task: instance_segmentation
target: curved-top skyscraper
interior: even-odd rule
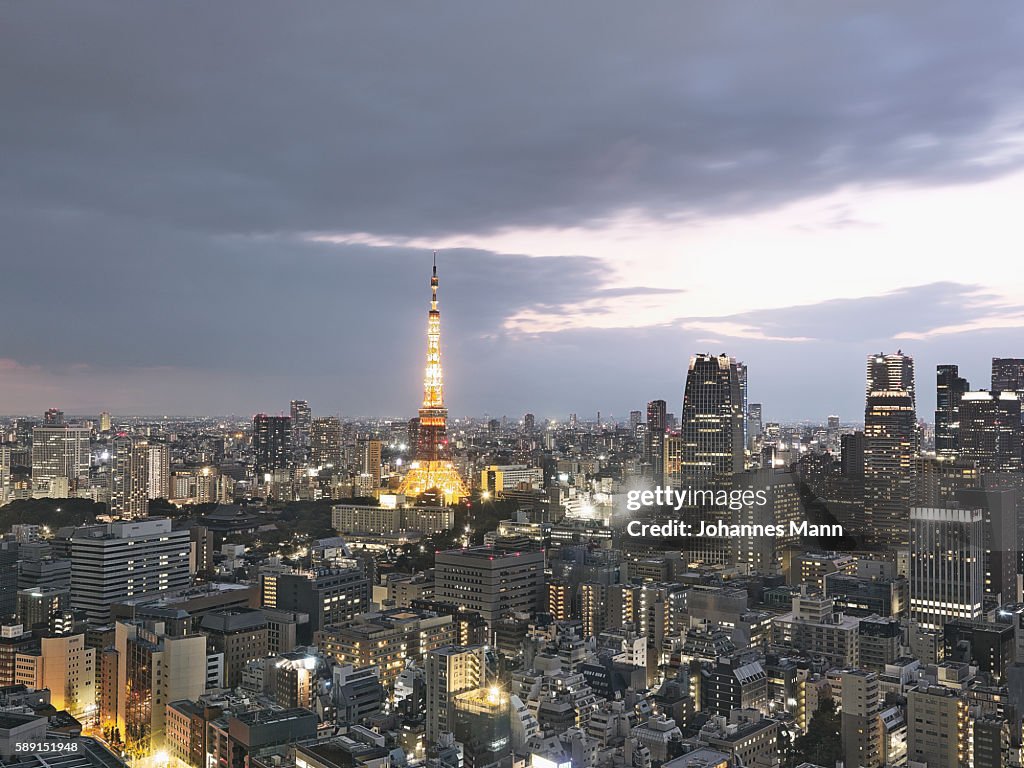
[[[440,493],[449,504],[469,495],[468,489],[450,459],[446,430],[447,410],[444,404],[441,353],[440,313],[438,307],[437,293],[439,284],[435,257],[431,279],[431,306],[428,314],[427,347],[423,402],[419,412],[419,426],[415,449],[415,459],[399,488],[399,492],[412,498],[430,490]]]

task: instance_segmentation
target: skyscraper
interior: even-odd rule
[[[310,462],[313,467],[321,469],[329,468],[340,469],[342,465],[342,437],[340,420],[336,417],[323,417],[312,420],[310,434]]]
[[[945,458],[955,458],[958,452],[960,421],[960,403],[963,396],[969,389],[969,382],[959,376],[957,365],[938,365],[937,370],[937,378],[935,424],[935,447],[937,456]]]
[[[684,484],[695,486],[730,483],[734,474],[742,471],[744,462],[742,393],[737,363],[725,355],[698,354],[691,357],[684,392],[682,408],[681,431],[682,444],[681,473]]]
[[[942,507],[915,507],[911,508],[910,569],[910,617],[926,629],[941,629],[947,620],[955,618],[975,619],[982,615],[984,583],[984,522],[982,510],[963,507],[951,502]]]
[[[148,474],[150,458],[150,445],[146,439],[125,435],[121,435],[113,440],[113,449],[111,477],[111,496],[110,511],[112,516],[127,520],[145,517],[148,513],[149,487]]]
[[[168,443],[156,441],[149,441],[148,468],[148,499],[168,499],[170,495],[170,449]]]
[[[667,405],[665,400],[652,400],[647,405],[647,430],[645,436],[647,461],[651,464],[653,485],[658,486],[665,486],[665,442]]]
[[[312,413],[308,402],[304,400],[292,400],[290,406],[292,435],[291,440],[295,459],[301,463],[307,458],[309,447]]]
[[[748,369],[746,363],[734,361],[740,390],[741,411],[743,427],[743,443],[744,447],[748,444],[749,440],[748,407]]]
[[[992,391],[1024,391],[1024,359],[1008,358],[992,358],[991,387]]]
[[[382,456],[383,444],[381,440],[371,438],[361,441],[361,470],[363,474],[369,476],[371,486],[375,489],[380,487],[382,474]]]
[[[909,511],[914,495],[919,439],[916,417],[913,359],[900,351],[895,354],[868,356],[865,419],[864,509],[868,536],[876,541],[896,546],[906,544],[909,530]]]
[[[50,496],[63,497],[69,496],[77,479],[88,476],[90,464],[90,429],[64,424],[62,415],[59,423],[33,427],[32,435],[32,482],[34,490],[47,490]]]
[[[754,450],[754,443],[761,438],[763,427],[763,412],[761,403],[750,403],[747,412],[747,448]]]
[[[1020,396],[1014,391],[993,392],[973,391],[963,394],[960,408],[959,453],[962,460],[975,462],[982,473],[1020,473],[1022,469],[1022,433]]]
[[[255,456],[255,471],[258,481],[262,481],[265,475],[281,470],[287,470],[292,465],[291,438],[291,418],[286,416],[271,416],[264,414],[257,414],[253,421],[253,448]]]
[[[427,347],[423,402],[420,409],[414,460],[409,471],[401,482],[399,492],[408,496],[415,497],[427,491],[438,491],[448,503],[453,503],[469,495],[468,489],[450,459],[447,434],[447,409],[444,402],[441,350],[440,314],[437,296],[439,284],[435,256],[431,280],[431,307],[428,313]]]

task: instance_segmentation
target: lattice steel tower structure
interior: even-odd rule
[[[439,283],[437,272],[435,253],[431,282],[431,306],[428,314],[427,347],[423,402],[419,412],[419,428],[416,442],[415,459],[400,486],[399,493],[413,497],[428,491],[436,491],[443,495],[446,503],[454,503],[470,494],[466,485],[451,461],[446,430],[447,410],[444,404],[441,352],[440,314],[437,295]]]

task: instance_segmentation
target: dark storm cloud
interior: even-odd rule
[[[524,225],[567,225],[631,208],[666,216],[748,210],[863,180],[949,181],[1005,171],[1007,164],[979,165],[976,160],[991,151],[984,134],[1021,97],[1024,12],[1018,5],[845,3],[741,4],[724,11],[715,4],[539,4],[417,3],[396,7],[351,3],[31,3],[8,4],[0,39],[0,85],[5,96],[3,199],[10,205],[92,211],[218,232],[341,231],[426,235]]]
[[[718,323],[733,323],[761,331],[765,337],[788,338],[804,337],[823,342],[853,342],[862,344],[874,341],[887,341],[905,335],[912,338],[939,328],[961,325],[990,315],[997,297],[981,287],[947,282],[941,282],[891,291],[878,296],[849,299],[835,299],[813,304],[779,309],[751,311],[723,317],[686,319],[683,323],[704,322],[712,325],[705,333],[714,335],[714,325]],[[1004,311],[1024,312],[1024,306],[1013,307],[999,306]]]

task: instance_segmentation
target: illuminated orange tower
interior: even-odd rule
[[[427,491],[435,491],[443,495],[445,502],[451,504],[469,495],[468,489],[450,459],[446,429],[447,413],[443,396],[443,375],[441,361],[440,315],[437,296],[439,282],[437,272],[435,252],[431,283],[431,307],[428,314],[427,347],[423,402],[419,412],[419,428],[414,460],[398,491],[413,498]]]

